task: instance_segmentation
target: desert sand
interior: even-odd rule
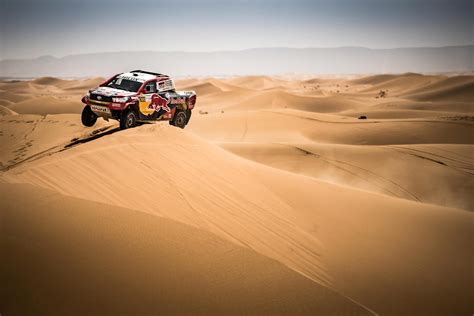
[[[474,185],[474,76],[423,75],[410,73],[399,75],[378,75],[353,78],[333,77],[296,78],[284,77],[187,78],[176,81],[179,88],[197,90],[198,101],[189,125],[183,131],[163,122],[120,131],[117,122],[99,120],[95,127],[85,128],[80,123],[81,95],[101,82],[101,77],[77,81],[43,77],[30,81],[0,81],[0,193],[2,221],[2,310],[8,313],[59,314],[254,314],[391,315],[410,314],[471,315],[474,289],[472,285]]]

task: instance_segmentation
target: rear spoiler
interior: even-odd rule
[[[132,70],[134,71],[130,71],[130,73],[143,73],[157,76],[164,77],[168,77],[169,79],[169,76],[164,74],[151,72],[142,70]]]

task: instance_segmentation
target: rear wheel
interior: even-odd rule
[[[127,111],[122,112],[120,119],[120,128],[123,129],[131,128],[135,126],[136,126],[137,122],[136,121],[137,118],[135,112],[131,110]]]
[[[170,122],[170,124],[183,129],[185,127],[188,120],[187,116],[185,111],[179,110],[175,113],[175,114],[173,118]]]
[[[187,116],[186,125],[188,124],[192,114],[192,112],[189,108],[188,110],[187,108],[186,113]]]
[[[81,119],[83,125],[89,127],[93,126],[96,123],[97,119],[97,115],[91,110],[90,106],[86,105],[83,110],[82,112]]]

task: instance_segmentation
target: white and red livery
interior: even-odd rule
[[[196,103],[196,93],[192,91],[176,91],[173,80],[167,75],[140,70],[136,70],[115,75],[96,88],[90,90],[81,100],[85,105],[82,114],[82,123],[86,126],[93,126],[99,117],[118,120],[122,129],[133,127],[140,122],[167,120],[173,125],[183,128],[188,124],[194,107]]]

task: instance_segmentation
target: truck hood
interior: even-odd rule
[[[116,97],[128,96],[132,96],[136,95],[136,92],[132,92],[124,90],[117,89],[109,87],[99,87],[89,92],[92,93],[97,94],[105,96]]]

